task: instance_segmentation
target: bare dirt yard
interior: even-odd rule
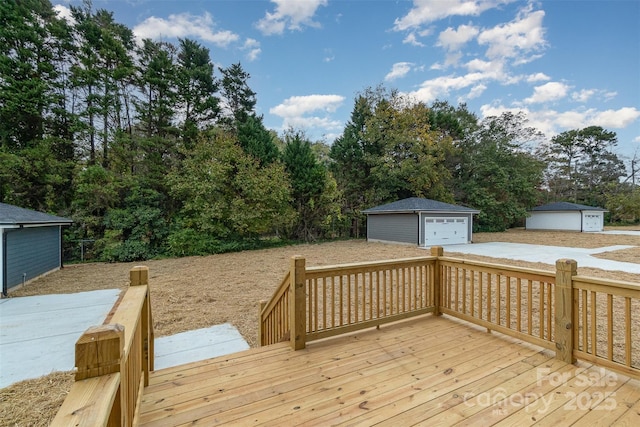
[[[69,293],[128,286],[128,272],[134,265],[147,265],[150,270],[150,283],[155,332],[157,337],[224,323],[234,324],[252,348],[256,344],[259,301],[269,298],[286,273],[292,255],[304,255],[308,266],[332,265],[352,262],[424,256],[429,253],[423,249],[408,246],[366,242],[362,240],[347,240],[318,244],[306,244],[279,248],[209,256],[156,260],[139,263],[97,263],[73,265],[41,278],[10,294],[11,297],[60,293]],[[24,381],[0,390],[0,426],[46,426],[61,404],[72,383],[72,372],[55,373],[39,379]],[[637,248],[604,253],[600,257],[627,262],[640,263],[640,237],[620,234],[592,234],[569,232],[547,232],[516,229],[501,233],[476,233],[473,238],[476,243],[496,241],[590,248],[618,245],[633,245]],[[628,273],[579,267],[579,274],[622,280],[640,283],[640,276]],[[548,270],[553,270],[553,265],[448,253],[448,255]]]

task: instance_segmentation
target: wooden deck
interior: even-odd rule
[[[640,425],[640,381],[584,363],[570,365],[555,359],[553,353],[515,339],[448,318],[427,315],[412,319],[350,334],[309,343],[305,350],[293,351],[288,343],[277,344],[217,358],[153,372],[143,394],[140,412],[140,425],[159,426],[197,425],[262,425],[283,426],[306,425],[389,425],[398,426],[421,425],[555,425]]]

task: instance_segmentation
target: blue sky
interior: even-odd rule
[[[239,62],[251,76],[249,85],[257,94],[257,108],[268,128],[281,132],[290,127],[305,131],[309,139],[330,142],[340,135],[350,116],[356,95],[365,89],[381,84],[428,104],[437,99],[446,100],[455,105],[462,101],[481,118],[509,110],[526,112],[530,125],[544,132],[548,138],[562,131],[597,125],[616,132],[619,140],[616,152],[623,158],[640,157],[640,0],[563,0],[541,1],[481,0],[424,0],[402,1],[380,0],[181,0],[93,0],[93,8],[113,11],[116,20],[132,29],[137,37],[177,42],[177,38],[191,38],[209,47],[214,64],[224,67]],[[79,5],[81,1],[51,0],[59,13],[65,15],[69,3]]]

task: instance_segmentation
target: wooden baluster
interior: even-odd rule
[[[262,313],[267,303],[267,301],[262,299],[259,303],[259,317],[258,315],[259,322],[257,342],[257,346],[259,347],[265,345],[264,338],[265,335],[263,331],[264,331],[264,322],[262,317]]]

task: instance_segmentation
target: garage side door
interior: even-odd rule
[[[602,231],[602,214],[584,214],[583,231],[587,232],[592,231]]]
[[[7,233],[7,287],[10,288],[20,284],[25,280],[29,280],[60,267],[60,248],[59,227],[50,227],[26,228],[16,231]]]
[[[442,218],[434,217],[425,219],[425,246],[441,245],[460,244],[468,243],[468,227],[467,218],[462,217],[450,218]]]

